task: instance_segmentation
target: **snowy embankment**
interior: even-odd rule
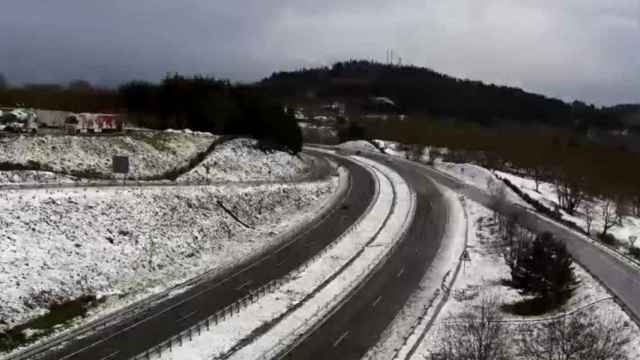
[[[214,135],[206,133],[180,132],[175,131],[155,132],[148,131],[125,135],[83,136],[50,136],[21,136],[0,138],[0,162],[4,171],[0,171],[0,184],[30,183],[34,182],[55,183],[60,181],[69,182],[78,181],[77,176],[69,176],[73,174],[80,175],[84,173],[105,178],[122,178],[112,174],[112,155],[128,156],[130,160],[130,178],[140,178],[157,176],[188,163],[190,159],[203,152],[218,138]]]
[[[369,142],[368,141],[360,140],[353,140],[355,141],[350,141],[342,143],[337,147],[340,149],[356,151],[367,151],[378,152],[377,148]]]
[[[0,276],[0,313],[3,319],[0,331],[45,313],[50,305],[63,303],[87,294],[107,297],[103,308],[119,306],[129,298],[157,292],[207,271],[226,268],[273,244],[278,235],[319,209],[337,186],[339,179],[332,177],[323,181],[292,184],[275,184],[249,187],[239,184],[212,186],[130,188],[84,188],[60,190],[25,190],[0,193]],[[228,215],[223,206],[232,212],[242,223]]]
[[[521,333],[521,327],[536,321],[547,319],[555,315],[573,311],[584,307],[602,323],[614,321],[622,327],[618,337],[628,336],[632,341],[624,347],[630,359],[640,358],[640,329],[612,299],[610,294],[580,266],[575,265],[575,272],[580,284],[576,291],[566,304],[552,312],[537,316],[521,316],[506,312],[504,307],[526,299],[515,290],[503,284],[503,280],[510,278],[510,269],[502,258],[497,224],[491,211],[480,205],[467,199],[464,204],[468,215],[469,232],[467,248],[471,261],[465,262],[451,289],[451,295],[436,317],[435,321],[428,329],[423,339],[415,345],[414,353],[410,356],[410,352],[404,351],[395,359],[420,359],[429,358],[431,354],[439,350],[442,343],[442,336],[450,336],[445,334],[444,327],[447,322],[463,314],[471,312],[485,299],[495,299],[500,307],[507,328],[512,335],[507,343],[514,350],[517,334]],[[515,353],[511,358],[519,359]]]
[[[237,181],[285,181],[297,179],[311,171],[308,161],[304,161],[302,155],[294,156],[282,151],[264,151],[258,148],[256,140],[242,138],[229,141],[220,145],[202,162],[195,168],[178,178],[178,182],[214,182]]]
[[[518,196],[515,192],[510,189],[493,173],[487,169],[477,165],[464,163],[462,164],[442,162],[435,162],[434,168],[466,183],[482,190],[489,194],[500,197],[504,196],[507,201],[514,204],[518,204],[527,208],[531,208],[531,206]]]
[[[208,359],[221,356],[234,359],[257,359],[267,355],[274,355],[287,348],[310,329],[332,309],[347,297],[350,291],[372,271],[392,250],[411,221],[415,210],[415,196],[401,177],[389,168],[362,158],[357,159],[372,170],[378,180],[378,192],[373,204],[358,222],[321,255],[287,276],[282,286],[242,310],[236,315],[224,320],[181,346],[173,348],[170,353],[163,354],[162,359]]]
[[[447,205],[447,225],[438,252],[426,272],[420,283],[417,291],[413,293],[404,306],[385,330],[376,345],[369,350],[362,359],[387,359],[402,358],[411,349],[412,345],[420,340],[441,305],[446,299],[443,289],[447,288],[457,275],[461,256],[465,248],[467,239],[467,223],[465,211],[459,197],[452,191],[440,185],[436,185],[443,196]]]
[[[496,170],[496,176],[507,180],[517,187],[533,199],[541,203],[550,209],[554,209],[559,208],[558,201],[557,192],[554,185],[546,182],[540,182],[536,192],[535,180]],[[593,212],[591,228],[592,233],[601,232],[604,224],[603,212],[602,212],[604,200],[597,198],[593,199],[585,199],[578,208],[576,215],[572,216],[560,209],[561,217],[574,223],[582,229],[587,229],[586,214],[587,207]],[[640,218],[632,216],[621,216],[620,222],[607,231],[617,239],[624,242],[628,242],[631,237],[635,236],[637,240],[640,236]],[[634,246],[640,248],[640,242],[636,241]]]

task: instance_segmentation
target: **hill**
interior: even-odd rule
[[[507,124],[543,124],[562,127],[585,126],[589,127],[594,125],[601,128],[620,128],[622,124],[614,111],[607,111],[579,102],[569,104],[557,99],[526,92],[519,88],[486,84],[482,82],[455,78],[423,67],[390,65],[366,61],[356,60],[336,63],[331,67],[324,67],[287,72],[278,72],[261,81],[260,85],[269,88],[270,92],[283,97],[298,97],[312,94],[319,98],[343,98],[360,99],[372,96],[384,96],[393,99],[405,114],[427,114],[438,117],[471,121],[489,126]]]

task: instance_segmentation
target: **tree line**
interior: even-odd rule
[[[116,112],[127,113],[129,121],[141,126],[156,129],[175,128],[214,132],[218,134],[250,136],[259,140],[262,146],[281,149],[296,153],[302,149],[302,133],[292,114],[285,111],[284,107],[261,87],[250,85],[235,85],[226,80],[200,76],[187,77],[176,74],[170,74],[159,83],[143,81],[133,81],[126,83],[115,89],[107,89],[95,88],[85,82],[75,81],[66,86],[42,84],[19,87],[0,87],[0,105],[80,112]]]

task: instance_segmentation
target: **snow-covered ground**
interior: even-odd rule
[[[373,145],[367,141],[363,140],[356,140],[352,141],[348,141],[343,143],[337,146],[341,149],[356,151],[360,150],[361,151],[366,151],[379,152],[377,148]]]
[[[373,167],[379,181],[379,192],[374,204],[352,230],[346,233],[326,252],[287,277],[284,285],[242,310],[239,314],[224,321],[179,347],[174,347],[170,353],[163,354],[163,359],[209,359],[229,352],[239,342],[249,340],[257,330],[281,316],[285,316],[257,338],[233,353],[231,359],[252,359],[281,350],[307,330],[338,302],[348,294],[350,289],[380,261],[396,243],[399,235],[412,217],[414,197],[409,188],[399,175],[385,167],[361,158],[359,160]],[[381,175],[381,171],[390,176],[398,196],[394,201],[392,185],[385,177]],[[379,234],[375,235],[390,212],[390,218]],[[297,303],[299,307],[295,311],[287,313]],[[306,299],[310,294],[314,296]]]
[[[75,171],[95,172],[103,176],[112,177],[111,168],[112,155],[128,156],[130,160],[130,177],[134,178],[158,175],[187,163],[191,158],[207,149],[217,137],[207,133],[200,133],[169,131],[163,132],[141,132],[131,135],[115,136],[53,136],[49,135],[41,136],[21,136],[0,138],[0,163],[27,165],[31,162],[35,162],[57,172],[68,173]],[[16,171],[13,178],[21,173]]]
[[[468,250],[471,261],[465,264],[453,285],[450,298],[437,316],[435,323],[431,326],[424,339],[411,359],[427,359],[431,353],[439,349],[443,323],[464,313],[470,311],[484,299],[490,298],[497,299],[499,305],[508,305],[524,299],[516,290],[503,285],[502,280],[510,277],[509,269],[501,255],[496,239],[498,232],[496,223],[492,216],[492,212],[477,203],[467,200],[465,203],[470,229],[468,241]],[[536,320],[546,318],[554,314],[570,311],[603,299],[610,299],[611,295],[581,267],[576,264],[575,269],[577,278],[582,282],[572,298],[561,308],[553,312],[539,316],[523,317],[504,312],[502,314],[506,320],[522,326],[524,320]],[[622,331],[619,336],[628,336],[632,341],[625,347],[630,359],[640,358],[640,330],[613,300],[604,300],[588,310],[602,321],[613,319],[621,319]]]
[[[377,147],[383,150],[387,154],[404,158],[406,158],[407,152],[406,146],[400,143],[392,141],[378,140],[373,140]]]
[[[83,180],[72,176],[64,175],[46,171],[24,170],[19,171],[0,171],[0,185],[6,185],[49,184],[75,184]]]
[[[558,204],[558,200],[557,193],[553,184],[542,182],[539,183],[538,191],[536,191],[535,180],[500,171],[494,172],[501,178],[506,179],[516,186],[532,198],[538,201],[550,209],[555,209]],[[603,199],[585,199],[578,209],[578,212],[574,217],[561,210],[562,217],[571,221],[583,229],[587,229],[585,213],[585,209],[590,206],[593,210],[593,219],[591,227],[592,232],[601,232],[604,222],[602,212]],[[627,243],[631,236],[635,236],[640,239],[640,218],[632,216],[622,216],[620,225],[614,225],[608,232],[613,235],[620,241]],[[635,246],[640,248],[640,241],[636,241]]]
[[[468,184],[476,187],[494,195],[501,193],[505,195],[507,201],[530,208],[530,205],[528,204],[509,188],[489,170],[478,165],[462,163],[464,164],[441,162],[437,162],[433,165],[436,169],[462,181]]]
[[[119,295],[108,298],[126,301],[122,297],[157,292],[208,270],[223,269],[273,244],[278,235],[321,206],[336,187],[338,180],[333,177],[324,181],[294,184],[281,184],[244,186],[240,184],[212,186],[128,188],[84,188],[57,190],[27,190],[0,192],[0,288],[0,314],[3,321],[0,331],[39,315],[53,303],[60,303],[86,294]],[[252,228],[244,227],[227,214],[218,204],[223,205]],[[109,300],[105,306],[115,306]]]
[[[291,180],[298,178],[310,171],[309,163],[303,160],[302,156],[293,156],[285,152],[277,151],[264,152],[258,148],[256,140],[242,138],[229,141],[220,145],[201,163],[195,168],[178,178],[178,182],[201,182],[206,181],[210,182],[237,181],[268,181]]]

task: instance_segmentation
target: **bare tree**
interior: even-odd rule
[[[633,212],[634,216],[640,216],[640,195],[637,195],[633,196],[631,201],[632,205]]]
[[[636,242],[638,238],[638,237],[634,235],[630,235],[628,239],[629,244],[629,248],[633,248],[634,247]]]
[[[424,146],[416,144],[411,144],[413,145],[408,145],[406,149],[406,158],[409,160],[416,161],[420,161],[421,157],[422,157],[423,153]]]
[[[582,181],[573,180],[569,180],[565,177],[562,177],[555,182],[556,192],[557,193],[559,206],[571,215],[575,215],[575,210],[578,208],[585,196]]]
[[[617,319],[608,319],[604,321],[597,318],[590,312],[583,311],[570,315],[565,315],[537,326],[529,325],[519,342],[520,353],[525,360],[624,360],[628,358],[625,351],[624,346],[630,342],[629,338],[624,336],[624,332],[620,324],[625,323]]]
[[[586,203],[584,207],[585,220],[586,224],[586,230],[587,234],[591,234],[592,225],[594,217],[596,210],[591,203]]]
[[[497,360],[508,359],[506,343],[506,333],[495,299],[483,299],[475,311],[453,319],[444,325],[441,341],[441,346],[437,352],[431,355],[431,359],[448,360]]]
[[[600,236],[605,236],[608,232],[613,227],[621,224],[621,218],[617,209],[616,202],[610,199],[605,199],[601,205],[601,213],[603,221],[603,228]]]

